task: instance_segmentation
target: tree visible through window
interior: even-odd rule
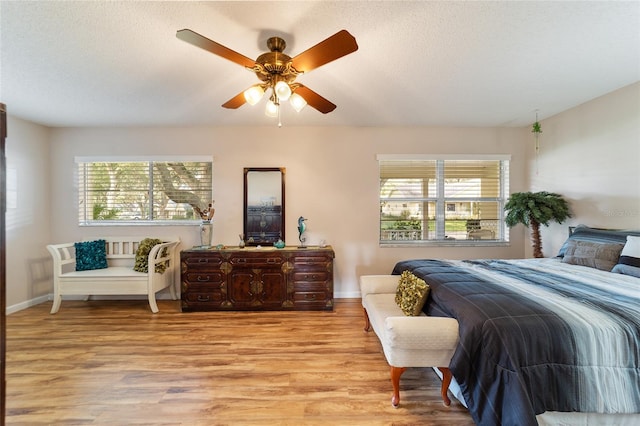
[[[454,243],[479,240],[488,240],[496,242],[508,241],[508,231],[504,223],[504,205],[508,193],[509,173],[509,161],[507,156],[449,156],[445,158],[414,156],[381,156],[379,158],[380,176],[380,244],[414,244],[422,242]]]
[[[107,161],[77,159],[79,224],[112,223],[169,222],[190,221],[199,219],[194,213],[193,206],[205,207],[212,201],[212,161],[129,161],[125,159],[115,161],[111,160]]]

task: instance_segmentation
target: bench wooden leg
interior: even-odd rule
[[[152,312],[155,313],[159,312],[155,297],[155,293],[150,293],[148,296],[149,304]]]
[[[452,379],[452,374],[449,368],[443,367],[437,367],[442,373],[441,395],[443,400],[443,404],[446,406],[450,406],[451,402],[450,398],[448,396],[448,388],[451,383]]]
[[[399,393],[400,387],[400,378],[406,369],[405,367],[397,367],[391,366],[391,380],[393,388],[393,395],[391,401],[394,408],[399,407],[400,397]],[[451,402],[450,398],[448,396],[448,389],[452,380],[452,374],[448,367],[437,367],[442,372],[441,395],[444,406],[450,406]]]
[[[367,309],[363,308],[365,320],[365,325],[364,330],[365,332],[369,332],[371,330],[371,326],[367,311],[365,310]]]
[[[399,392],[400,390],[400,378],[406,369],[405,367],[397,367],[391,366],[391,379],[393,390],[393,395],[391,401],[393,407],[396,408],[398,407],[400,400]]]
[[[53,299],[53,303],[52,308],[50,312],[50,314],[54,314],[57,313],[60,307],[62,299],[60,295],[58,294],[54,294]]]

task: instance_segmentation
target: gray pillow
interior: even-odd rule
[[[640,267],[636,267],[624,264],[618,263],[620,264],[615,265],[611,272],[620,274],[633,276],[639,278],[640,278]]]
[[[610,271],[617,263],[624,244],[616,243],[603,243],[587,241],[571,240],[566,242],[566,250],[561,262],[565,263],[584,266],[606,271]]]

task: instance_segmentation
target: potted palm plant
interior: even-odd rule
[[[533,256],[536,258],[543,258],[540,230],[540,225],[547,226],[550,221],[561,223],[571,216],[568,204],[559,194],[542,191],[540,192],[525,192],[513,193],[505,205],[505,210],[507,214],[505,218],[505,222],[510,228],[520,223],[530,228],[530,234],[533,250]]]

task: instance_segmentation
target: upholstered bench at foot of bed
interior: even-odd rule
[[[395,302],[395,296],[399,275],[367,275],[360,277],[360,287],[365,318],[365,331],[373,330],[380,340],[386,360],[391,368],[391,379],[393,388],[392,405],[396,408],[399,404],[399,383],[402,373],[409,367],[434,367],[439,369],[443,376],[441,393],[445,406],[451,405],[447,392],[452,376],[448,366],[458,342],[458,322],[452,318],[422,316],[405,316],[402,311]]]

